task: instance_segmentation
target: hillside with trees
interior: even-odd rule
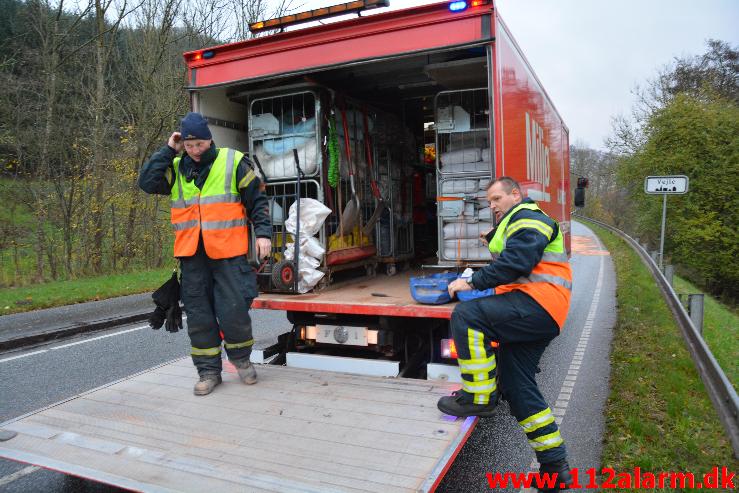
[[[0,0],[0,46],[0,174],[0,199],[6,205],[0,213],[0,287],[161,266],[170,259],[170,229],[165,218],[169,206],[165,199],[145,196],[136,186],[138,170],[149,155],[163,143],[189,105],[182,52],[248,37],[247,22],[284,12],[290,5],[284,2],[268,12],[267,2],[238,0],[90,0],[88,4],[43,0]]]
[[[644,177],[651,175],[687,175],[690,180],[690,193],[668,197],[668,224],[665,242],[665,257],[684,275],[700,286],[734,304],[739,294],[739,227],[739,105],[739,51],[725,42],[710,40],[705,53],[699,56],[677,59],[637,91],[637,102],[631,115],[614,119],[613,134],[607,143],[608,151],[603,152],[576,145],[571,150],[572,169],[574,173],[589,177],[592,185],[588,192],[586,215],[606,221],[632,234],[655,249],[659,243],[662,206],[662,197],[644,194]]]

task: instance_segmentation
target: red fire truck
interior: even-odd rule
[[[285,311],[294,328],[273,347],[254,351],[254,361],[276,363],[259,367],[260,384],[245,388],[227,363],[223,385],[207,398],[191,396],[193,369],[188,359],[172,362],[1,425],[0,456],[140,491],[434,491],[477,422],[472,418],[452,420],[436,411],[436,400],[456,388],[459,376],[449,335],[449,320],[455,304],[420,304],[411,294],[410,281],[487,264],[490,255],[478,236],[495,226],[484,193],[491,178],[507,175],[521,182],[524,192],[560,223],[569,248],[570,195],[567,128],[490,0],[468,0],[436,3],[395,11],[364,11],[387,5],[385,0],[362,0],[253,24],[254,31],[267,33],[246,41],[185,53],[192,109],[207,117],[216,143],[248,152],[265,181],[273,223],[273,255],[259,266],[261,292],[253,307]],[[295,23],[315,21],[337,14],[364,14],[345,20],[291,30]]]
[[[527,194],[560,223],[569,246],[569,201],[568,130],[492,3],[486,0],[444,2],[261,36],[247,41],[186,53],[192,108],[209,118],[216,143],[249,152],[260,164],[273,210],[275,256],[260,272],[264,292],[255,300],[254,307],[286,311],[295,329],[281,341],[281,362],[324,368],[332,355],[369,355],[376,371],[388,376],[453,377],[455,366],[449,348],[448,323],[454,304],[426,305],[412,299],[408,279],[444,270],[455,271],[488,263],[490,254],[478,237],[494,227],[484,190],[492,177],[508,175],[519,181]],[[327,252],[312,265],[323,277],[316,287],[304,295],[294,289],[307,268],[283,257],[285,247],[292,240],[291,231],[283,228],[288,209],[298,196],[323,202],[331,212],[321,227],[309,231]],[[279,29],[332,14],[326,8],[254,24],[254,29]],[[359,9],[382,6],[384,2],[366,0],[339,7]],[[358,369],[341,358],[338,368]]]

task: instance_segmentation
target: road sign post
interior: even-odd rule
[[[660,240],[659,259],[659,266],[661,270],[664,263],[664,242],[666,223],[667,199],[667,195],[678,194],[684,194],[688,192],[689,181],[688,177],[684,175],[670,175],[666,176],[649,176],[645,178],[644,187],[645,193],[650,194],[659,194],[663,195],[663,203]]]

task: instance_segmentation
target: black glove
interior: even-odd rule
[[[157,330],[161,328],[166,318],[166,311],[161,307],[157,306],[154,311],[149,317],[148,321],[151,328]]]
[[[151,295],[156,307],[154,311],[149,318],[149,323],[152,329],[159,329],[166,320],[166,331],[175,332],[182,327],[182,313],[179,305],[180,293],[180,286],[176,272],[172,274],[171,278],[160,287]]]
[[[166,315],[166,320],[165,329],[169,332],[175,333],[183,327],[182,318],[182,311],[179,304],[179,301],[175,301],[173,305],[167,310]]]

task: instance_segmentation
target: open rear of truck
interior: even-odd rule
[[[282,340],[278,362],[322,367],[330,356],[360,356],[374,360],[373,367],[386,366],[384,375],[455,378],[454,349],[449,347],[448,322],[454,305],[434,307],[412,299],[409,278],[480,267],[490,262],[490,255],[480,236],[495,227],[485,192],[492,177],[511,176],[520,182],[524,192],[561,223],[569,246],[569,189],[567,129],[490,1],[479,0],[458,11],[444,2],[264,36],[249,41],[187,53],[192,107],[209,118],[216,143],[249,152],[265,179],[274,227],[272,258],[258,270],[262,294],[255,300],[254,307],[286,311],[295,329]],[[295,225],[288,218],[298,196],[325,204],[327,217],[317,225],[301,216],[299,236],[312,237],[295,260]],[[309,355],[322,356],[313,363]]]
[[[229,370],[223,385],[205,399],[190,395],[193,372],[187,359],[171,363],[2,425],[17,436],[0,444],[0,455],[124,487],[147,491],[430,491],[436,487],[476,423],[441,415],[434,403],[457,386],[459,376],[448,324],[455,304],[422,304],[412,298],[409,279],[488,264],[490,257],[479,236],[494,226],[484,191],[492,178],[507,175],[521,182],[524,192],[560,223],[569,246],[569,190],[567,129],[489,0],[475,0],[454,11],[447,2],[370,15],[186,53],[191,107],[208,118],[216,144],[248,152],[266,183],[273,223],[273,253],[259,268],[260,294],[253,307],[285,311],[294,328],[274,346],[254,354],[274,364],[261,367],[259,384],[246,389]],[[329,212],[319,222],[310,216],[321,208]],[[308,215],[290,212],[299,202]]]

